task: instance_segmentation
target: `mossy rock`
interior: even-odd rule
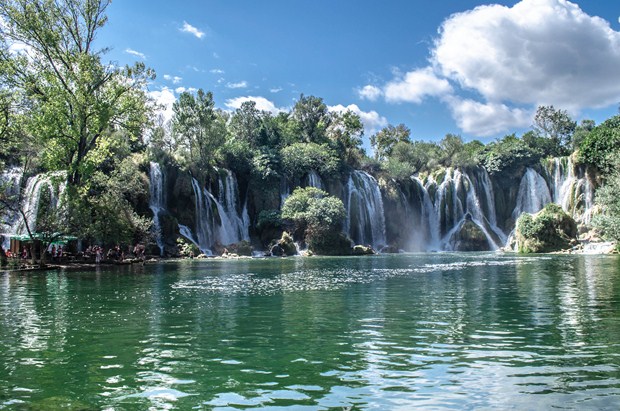
[[[314,231],[309,229],[306,234],[306,240],[309,248],[315,255],[330,255],[334,256],[351,255],[352,251],[351,243],[351,239],[343,233],[331,230],[318,230]]]
[[[237,243],[231,244],[226,247],[229,252],[229,253],[233,253],[239,256],[252,256],[253,249],[252,245],[247,241],[243,240]]]
[[[516,230],[517,248],[520,253],[542,253],[559,251],[569,249],[575,245],[578,232],[575,220],[565,212],[562,209],[558,204],[550,203],[535,215],[524,213],[517,219]]]
[[[288,232],[284,231],[280,239],[272,242],[269,247],[270,254],[273,256],[289,256],[297,254],[297,249],[294,242],[293,238]]]
[[[486,251],[490,249],[489,242],[482,228],[480,227],[470,219],[466,219],[462,224],[459,230],[454,233],[450,241],[453,245],[453,249],[456,251]]]

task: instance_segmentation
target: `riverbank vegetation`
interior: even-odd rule
[[[7,217],[19,213],[30,233],[29,222],[37,220],[37,231],[75,235],[88,244],[154,243],[153,215],[149,207],[149,180],[147,175],[150,160],[193,177],[204,187],[214,183],[222,169],[233,171],[248,206],[252,242],[263,248],[287,229],[318,254],[339,254],[352,246],[343,231],[347,212],[338,194],[352,170],[363,170],[379,179],[388,198],[392,184],[410,184],[412,176],[427,177],[445,169],[470,169],[478,167],[507,180],[551,157],[572,156],[575,162],[593,170],[601,187],[596,198],[603,212],[593,222],[608,239],[619,240],[620,199],[615,194],[619,182],[620,116],[615,116],[597,126],[589,119],[577,124],[566,111],[550,106],[538,107],[531,130],[521,136],[510,134],[486,144],[451,133],[434,141],[416,141],[407,125],[389,125],[370,137],[372,153],[363,151],[364,128],[360,116],[350,111],[330,111],[321,97],[302,94],[289,112],[273,113],[259,110],[254,102],[247,101],[234,111],[219,110],[210,91],[182,92],[173,106],[173,115],[169,122],[156,115],[158,109],[148,95],[148,85],[156,73],[142,63],[122,67],[105,60],[107,48],[96,48],[96,33],[107,23],[106,10],[110,0],[68,0],[63,2],[10,0],[0,3],[0,85],[0,164],[3,171],[19,168],[25,177],[47,172],[62,175],[63,201],[49,200],[36,210],[23,210],[25,190],[10,190],[10,181],[5,179],[0,201],[5,225],[13,224]],[[309,185],[303,180],[315,172],[326,181],[325,191],[315,188],[295,189],[282,205],[282,181],[292,188]],[[192,185],[174,188],[176,193],[191,193]],[[178,232],[176,220],[161,229]],[[33,220],[24,213],[38,213]],[[188,212],[179,206],[178,215]]]

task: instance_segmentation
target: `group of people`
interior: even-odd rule
[[[110,248],[106,253],[103,247],[98,245],[90,246],[84,251],[84,258],[90,258],[95,257],[95,263],[100,264],[104,256],[106,260],[120,262],[124,261],[126,257],[125,253],[119,245]],[[141,244],[136,244],[133,248],[129,247],[128,250],[128,254],[133,254],[137,258],[144,260],[145,256],[145,246]]]
[[[95,257],[95,261],[98,265],[101,261],[104,253],[104,249],[100,246],[96,245],[94,246],[90,246],[85,250],[83,254],[85,258],[90,258],[93,256]]]
[[[53,244],[50,251],[50,254],[52,261],[59,260],[59,262],[62,258],[64,253],[62,245],[59,245],[57,249],[55,244]]]

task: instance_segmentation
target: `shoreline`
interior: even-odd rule
[[[138,259],[127,259],[123,261],[119,261],[105,260],[99,263],[88,261],[70,261],[62,263],[54,263],[48,264],[42,267],[37,265],[23,264],[16,268],[11,268],[10,266],[0,267],[0,272],[11,272],[20,273],[61,270],[68,271],[90,271],[98,269],[107,269],[124,266],[145,265],[159,264],[162,263],[195,260],[244,260],[274,258],[281,258],[283,257],[261,256],[251,256],[229,255],[227,256],[189,257],[171,257],[167,258],[153,257],[144,260]],[[559,255],[617,255],[616,246],[615,242],[597,242],[570,249],[547,253],[541,253],[521,254],[524,255],[542,255],[546,254]],[[501,250],[499,252],[512,254],[515,251]],[[289,256],[292,257],[308,257],[304,255]]]

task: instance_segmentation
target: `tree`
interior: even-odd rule
[[[153,157],[154,158],[159,159],[163,156],[171,156],[175,148],[174,141],[171,134],[171,123],[164,120],[163,116],[159,115],[156,119],[150,132],[149,139],[149,148]]]
[[[146,84],[155,74],[142,63],[122,68],[111,64],[103,64],[101,58],[108,49],[95,50],[96,33],[108,22],[105,12],[111,0],[6,0],[0,3],[0,36],[6,44],[0,49],[1,81],[5,87],[20,90],[30,105],[28,129],[30,133],[41,138],[50,166],[69,170],[69,183],[79,185],[85,176],[84,165],[87,161],[95,162],[101,159],[89,155],[113,129],[125,129],[127,138],[136,139],[141,137],[149,112],[147,103]],[[23,52],[12,52],[8,46],[16,46]]]
[[[319,226],[337,230],[341,229],[344,221],[345,211],[342,201],[335,197],[329,195],[324,191],[314,187],[298,187],[293,192],[286,200],[282,208],[282,218],[289,219],[293,221],[300,226]]]
[[[571,147],[574,152],[579,149],[582,142],[586,139],[588,135],[596,126],[595,120],[584,119],[576,128],[573,134],[571,142]]]
[[[479,155],[484,147],[482,143],[476,140],[466,143],[465,144],[461,136],[452,134],[448,134],[440,141],[439,145],[443,152],[441,160],[440,159],[441,164],[447,167],[463,167],[474,166],[479,163]]]
[[[400,124],[397,126],[389,125],[370,137],[370,142],[373,149],[375,158],[379,160],[386,160],[391,154],[393,147],[399,142],[411,142],[410,137],[410,130],[404,124]]]
[[[608,171],[613,169],[619,165],[615,159],[620,151],[620,114],[608,119],[599,125],[593,128],[580,143],[579,160],[596,167],[600,170]]]
[[[480,160],[481,164],[491,175],[505,171],[512,171],[524,167],[533,165],[540,162],[541,154],[538,150],[534,149],[523,140],[518,138],[515,134],[511,134],[505,136],[501,139],[486,145],[484,149],[480,152]]]
[[[295,223],[297,231],[301,233],[312,251],[321,254],[351,254],[351,241],[342,232],[343,223],[346,213],[342,201],[315,187],[307,187],[305,188],[296,188],[290,196],[286,199],[282,208],[282,218],[291,220]]]
[[[550,139],[553,143],[553,147],[552,152],[547,154],[554,156],[565,155],[570,144],[572,136],[576,127],[576,122],[574,122],[565,110],[556,109],[551,105],[549,106],[538,106],[534,120],[534,130],[540,135]]]
[[[262,112],[256,108],[256,102],[252,101],[245,101],[232,115],[229,127],[231,132],[232,138],[247,142],[249,144],[254,147],[259,143],[262,125]]]
[[[329,138],[333,147],[341,154],[340,157],[348,164],[355,168],[358,167],[364,154],[361,148],[362,144],[362,137],[364,132],[364,128],[360,116],[349,110],[342,112],[336,112],[332,113],[332,120],[327,132]]]
[[[335,151],[325,144],[320,145],[313,143],[296,143],[282,149],[280,153],[284,170],[290,177],[299,177],[313,170],[325,175],[333,174],[338,169],[339,160]]]
[[[137,203],[148,204],[148,179],[139,169],[140,154],[131,156],[119,156],[108,173],[101,170],[95,171],[90,179],[71,196],[71,212],[66,223],[76,235],[83,239],[101,243],[112,241],[118,244],[133,244],[150,240],[152,219],[136,214]],[[70,191],[76,188],[69,187]]]
[[[612,171],[603,184],[596,192],[595,202],[601,212],[593,217],[592,225],[600,231],[605,239],[615,241],[620,245],[620,196],[617,195],[620,191],[620,154],[617,152],[607,159],[611,164]]]
[[[172,132],[178,147],[181,151],[181,156],[189,160],[190,165],[206,166],[214,162],[217,149],[226,141],[226,120],[223,114],[216,110],[212,93],[199,89],[195,96],[189,92],[183,92],[173,104]]]
[[[311,142],[320,144],[326,142],[326,138],[325,133],[330,124],[331,120],[327,107],[321,98],[312,96],[307,97],[302,94],[292,110],[291,117],[298,131],[301,141],[306,142]]]
[[[430,170],[437,166],[442,156],[442,149],[436,144],[431,142],[417,141],[412,142],[404,141],[399,141],[393,147],[389,157],[385,166],[390,175],[398,180],[407,180],[413,175],[425,170]]]

